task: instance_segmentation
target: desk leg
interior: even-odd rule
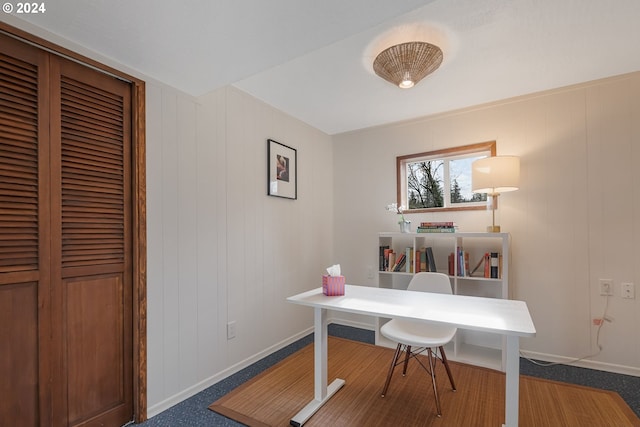
[[[506,335],[506,385],[505,408],[505,427],[518,427],[519,397],[519,369],[520,365],[519,358],[519,336]]]
[[[327,391],[328,373],[328,338],[327,309],[315,308],[314,311],[314,396],[315,400],[321,401],[325,399]]]
[[[290,424],[297,427],[301,426],[330,398],[344,385],[345,381],[342,379],[335,379],[328,387],[328,340],[327,317],[327,310],[320,308],[314,308],[314,400],[308,404],[297,414],[290,420]]]

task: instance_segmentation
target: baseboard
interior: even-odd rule
[[[158,414],[208,388],[220,381],[234,374],[269,355],[287,346],[314,332],[312,326],[254,355],[249,357],[218,373],[148,408],[147,411],[147,418],[150,418]],[[332,317],[327,320],[329,324],[333,323],[367,330],[375,330],[374,325]]]
[[[227,368],[212,376],[174,395],[152,406],[148,407],[147,412],[147,418],[151,418],[156,415],[208,388],[222,380],[238,372],[254,363],[275,352],[303,338],[313,332],[313,328],[309,328],[276,344]]]
[[[607,372],[635,376],[640,378],[640,368],[614,364],[584,359],[577,361],[573,358],[529,351],[525,351],[521,350],[521,356],[546,362],[557,363],[591,369]]]
[[[313,333],[313,327],[310,327],[256,354],[241,361],[218,373],[148,408],[146,417],[151,418],[156,415],[208,388],[220,381],[236,373],[269,355]],[[572,358],[530,351],[521,351],[521,356],[547,362],[558,363],[603,371],[640,377],[640,368],[631,367],[589,360],[583,360],[575,362]],[[375,326],[368,323],[354,321],[335,317],[328,318],[328,323],[375,331]]]

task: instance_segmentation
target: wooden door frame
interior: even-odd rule
[[[133,287],[132,291],[133,301],[133,371],[134,421],[139,423],[147,419],[147,294],[146,290],[147,268],[146,201],[146,119],[145,82],[139,79],[122,72],[5,23],[0,22],[0,31],[14,38],[91,67],[129,82],[132,88],[132,156],[131,167],[132,189],[133,263]]]

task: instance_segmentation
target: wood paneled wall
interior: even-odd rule
[[[334,246],[336,259],[340,259],[352,282],[373,285],[376,277],[368,277],[367,268],[376,266],[377,232],[396,230],[395,218],[383,209],[395,198],[395,156],[489,140],[497,140],[497,154],[521,156],[521,189],[501,196],[496,221],[512,236],[511,297],[527,301],[538,331],[536,338],[523,340],[522,348],[542,359],[564,361],[597,353],[596,331],[591,319],[603,316],[604,309],[615,321],[605,323],[600,332],[601,352],[581,363],[585,366],[640,375],[640,299],[621,299],[620,288],[622,282],[640,283],[640,176],[640,72],[397,124],[334,136],[335,206],[349,206],[353,209],[335,209]],[[482,231],[491,221],[490,211],[478,212],[408,215],[414,224],[427,220],[454,220],[462,231]],[[599,278],[613,279],[615,293],[607,302],[599,293]],[[355,227],[347,221],[355,216],[359,220]]]
[[[332,263],[332,149],[330,137],[231,87],[223,88],[196,100],[164,86],[147,84],[147,128],[149,277],[148,282],[149,325],[148,358],[149,416],[157,413],[293,340],[312,324],[311,312],[286,304],[285,297],[319,285],[324,268]],[[267,137],[298,149],[298,201],[266,196]],[[236,338],[227,341],[227,324],[236,321]]]

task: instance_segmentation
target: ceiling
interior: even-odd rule
[[[2,15],[11,25],[23,20],[189,94],[199,96],[230,84],[329,134],[338,133],[395,122],[629,72],[640,70],[640,24],[640,0],[235,0],[58,0],[46,2],[46,13],[27,15]],[[374,75],[371,65],[376,53],[394,43],[418,38],[439,45],[445,54],[442,66],[412,89],[402,90]]]

